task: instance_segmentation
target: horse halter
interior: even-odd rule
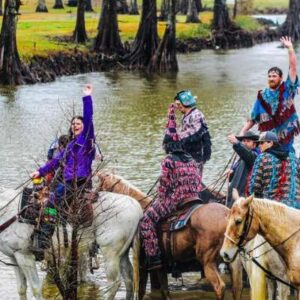
[[[249,206],[243,228],[242,233],[239,235],[238,240],[235,240],[225,233],[224,234],[225,238],[226,238],[232,242],[240,249],[242,249],[244,245],[243,244],[245,241],[248,235],[252,224],[253,218],[253,212],[251,208],[251,206]]]

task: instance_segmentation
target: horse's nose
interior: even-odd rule
[[[226,251],[221,251],[220,254],[224,261],[226,262],[230,262],[231,261],[229,253]]]

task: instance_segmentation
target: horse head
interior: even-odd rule
[[[124,189],[124,184],[123,180],[120,176],[116,175],[111,172],[107,171],[101,171],[97,173],[97,176],[99,180],[99,185],[97,189],[99,191],[106,191],[118,193],[123,194],[125,194]],[[121,190],[122,188],[123,186],[123,190]]]
[[[229,214],[228,221],[225,233],[225,237],[220,253],[223,258],[226,262],[230,262],[234,260],[239,250],[250,240],[254,238],[258,230],[258,225],[254,217],[254,213],[252,207],[251,209],[251,204],[253,200],[253,196],[245,198],[239,196],[237,191],[235,189],[233,193],[233,198],[235,201],[231,209]]]

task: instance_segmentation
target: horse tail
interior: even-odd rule
[[[140,247],[140,241],[139,230],[138,228],[133,239],[132,249],[133,261],[133,286],[134,296],[134,300],[137,300],[139,296],[139,267]]]
[[[251,261],[251,270],[249,278],[251,287],[251,299],[254,300],[263,300],[267,299],[267,286],[266,275],[264,271],[253,263]],[[266,244],[254,250],[253,255],[255,257],[259,257],[266,249]],[[254,240],[254,244],[253,246],[254,248],[262,242],[264,241],[262,237],[261,236],[257,236]],[[264,266],[266,268],[265,256],[261,256],[258,260],[260,264]]]

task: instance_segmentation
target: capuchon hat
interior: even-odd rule
[[[259,137],[259,136],[252,131],[247,131],[243,134],[245,135],[237,136],[235,137],[240,141],[244,140],[242,139],[247,139],[255,141],[258,141]]]
[[[174,98],[174,100],[176,100],[180,101],[181,104],[186,107],[192,107],[196,105],[196,97],[192,95],[191,91],[189,90],[185,90],[178,92]]]
[[[261,142],[267,142],[271,141],[275,143],[279,143],[279,142],[278,138],[276,134],[270,131],[266,131],[268,132],[264,132],[260,134],[259,139],[258,141]]]

